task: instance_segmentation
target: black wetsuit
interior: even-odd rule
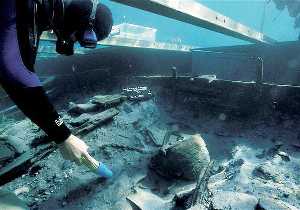
[[[0,0],[0,81],[2,86],[14,102],[22,111],[29,118],[42,129],[43,129],[50,138],[57,143],[63,142],[65,140],[71,135],[70,131],[62,121],[52,104],[50,103],[46,94],[42,87],[38,77],[34,72],[34,64],[37,50],[29,40],[29,30],[31,30],[24,5],[25,0]]]

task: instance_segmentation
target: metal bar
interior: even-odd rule
[[[276,41],[262,33],[256,31],[217,12],[206,7],[199,3],[192,0],[111,0],[113,1],[144,10],[181,21],[213,31],[234,37],[240,39],[255,43],[261,43],[270,44],[276,42]]]

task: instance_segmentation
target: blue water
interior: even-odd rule
[[[243,44],[249,44],[249,42],[234,38],[185,23],[128,6],[108,0],[101,0],[101,2],[107,5],[112,11],[115,25],[126,22],[128,23],[150,27],[157,29],[157,41],[162,42],[172,42],[175,40],[181,40],[181,43],[197,48],[240,45]],[[282,11],[278,10],[272,0],[196,0],[204,5],[249,27],[261,32],[278,41],[291,41],[298,40],[299,33],[300,30],[294,28],[294,23],[295,19],[289,16],[287,9]],[[55,48],[55,43],[50,43],[42,41],[40,46],[45,48],[40,48],[39,58],[43,57],[56,57]],[[76,44],[76,48],[86,53],[86,49],[80,48]],[[77,49],[76,53],[79,53]]]
[[[294,29],[294,19],[289,16],[287,9],[283,11],[277,10],[273,2],[268,0],[197,0],[202,4],[225,15],[250,27],[262,32],[276,40],[281,41],[286,41],[297,40],[299,32],[299,30]],[[184,23],[137,9],[126,6],[107,0],[100,0],[110,7],[113,13],[115,24],[125,22],[153,27],[158,29],[157,38],[160,41],[165,41],[167,42],[175,38],[180,38],[184,44],[201,47],[207,47],[231,45],[243,44],[247,44],[247,42],[226,36]]]

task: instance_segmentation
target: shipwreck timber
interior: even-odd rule
[[[247,115],[259,112],[264,112],[268,113],[274,111],[282,112],[288,114],[300,114],[299,108],[300,102],[300,86],[280,85],[264,83],[259,80],[256,82],[249,82],[224,80],[209,76],[200,76],[196,77],[188,76],[136,76],[134,81],[144,85],[163,87],[162,91],[168,91],[172,96],[180,94],[186,97],[181,100],[175,100],[179,102],[185,101],[188,103],[197,105],[214,110],[218,110],[224,113],[229,112],[238,115]],[[174,93],[174,86],[177,93]]]

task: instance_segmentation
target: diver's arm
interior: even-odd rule
[[[65,141],[70,136],[71,132],[60,119],[58,114],[49,100],[36,74],[28,69],[23,62],[18,38],[14,7],[14,1],[5,0],[3,3],[3,11],[7,13],[3,22],[0,26],[0,80],[1,84],[11,98],[26,116],[27,116],[42,129],[44,130],[51,139],[58,143]]]

